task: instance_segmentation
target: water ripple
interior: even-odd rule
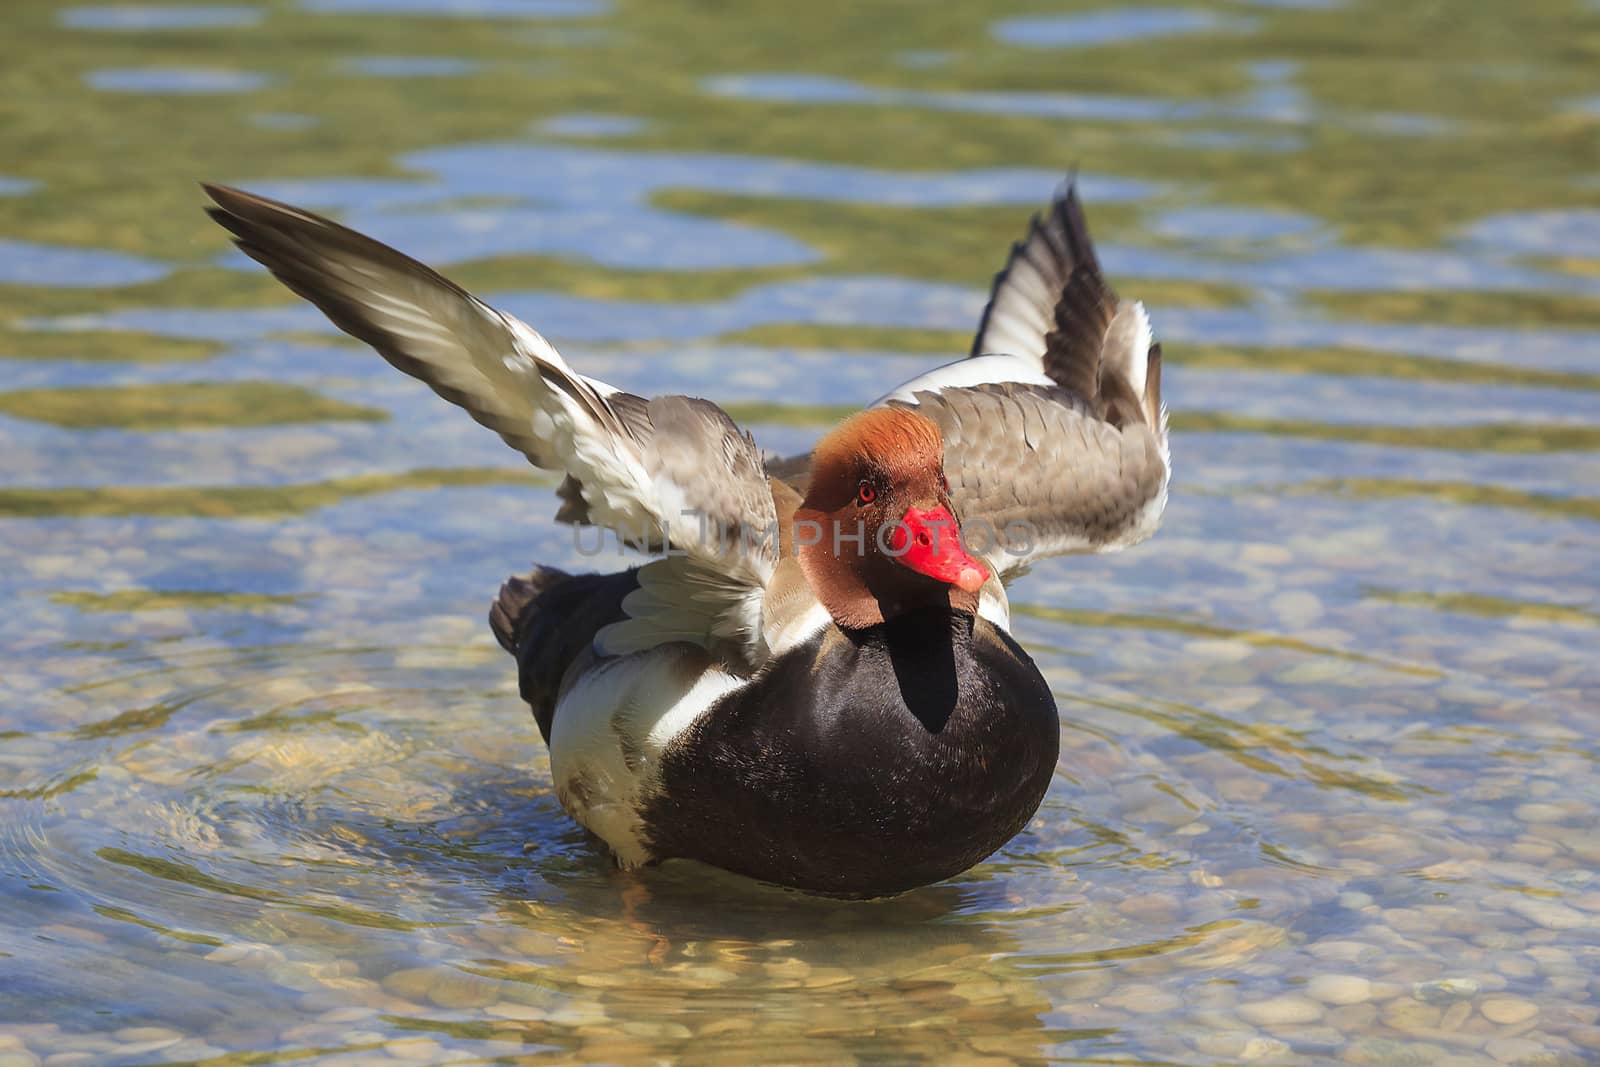
[[[1226,19],[1209,12],[1195,9],[1129,6],[1117,9],[1053,16],[1036,16],[1007,19],[995,24],[992,31],[996,38],[1006,43],[1026,48],[1045,49],[1086,48],[1166,36],[1248,30],[1253,24],[1245,19]]]
[[[150,259],[101,249],[72,247],[0,238],[0,282],[16,285],[45,287],[86,288],[122,286],[154,281],[168,275],[170,267]]]
[[[185,5],[82,6],[65,8],[58,17],[62,25],[74,29],[135,32],[237,28],[254,26],[262,19],[260,8],[228,5]]]
[[[112,68],[92,71],[86,75],[86,81],[94,89],[106,92],[142,94],[188,95],[236,94],[253,92],[271,83],[269,76],[248,71],[217,68],[178,68],[146,67],[142,68]]]
[[[300,0],[300,6],[308,11],[325,14],[369,14],[387,16],[443,17],[467,19],[555,19],[596,17],[607,12],[610,6],[607,0]]]

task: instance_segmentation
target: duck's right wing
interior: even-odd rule
[[[1168,470],[1165,436],[1144,422],[1118,425],[1097,416],[1078,397],[1061,387],[1018,383],[999,383],[915,393],[910,399],[891,401],[927,416],[940,426],[951,499],[968,549],[988,558],[1004,582],[1022,574],[1034,562],[1054,555],[1114,551],[1142,541],[1155,531],[1166,503]]]
[[[703,641],[731,640],[751,662],[761,658],[760,611],[763,591],[778,561],[775,506],[755,441],[718,406],[703,399],[675,396],[644,399],[574,372],[544,337],[514,317],[492,308],[434,271],[381,243],[312,213],[241,191],[208,184],[212,217],[234,235],[236,244],[343,329],[468,413],[541,468],[565,472],[560,519],[610,528],[631,545],[682,552],[685,561],[654,572],[678,583],[643,597],[640,615],[656,619],[663,640],[689,639],[679,631],[704,627]],[[674,599],[701,606],[692,618],[671,612]],[[650,641],[648,626],[634,631],[634,641]]]
[[[987,553],[1004,579],[1020,574],[1035,560],[1063,553],[1112,551],[1139,542],[1155,531],[1165,506],[1170,468],[1166,416],[1160,397],[1160,351],[1141,303],[1121,300],[1103,278],[1074,184],[1066,185],[1043,217],[1035,216],[1025,239],[1015,244],[1003,270],[998,274],[968,357],[917,377],[878,401],[912,408],[938,422],[944,437],[945,468],[957,514],[974,540],[987,536],[996,547]]]

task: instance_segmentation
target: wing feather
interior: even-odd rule
[[[914,402],[895,401],[936,421],[945,440],[945,469],[955,510],[974,549],[986,551],[1004,580],[1016,576],[1038,559],[1060,554],[1116,551],[1140,542],[1154,532],[1166,499],[1168,472],[1163,443],[1144,422],[1118,427],[1096,417],[1062,388],[1009,383],[917,394]]]
[[[1160,353],[1141,303],[1121,301],[1104,279],[1074,184],[1068,183],[1043,217],[1035,216],[995,281],[968,358],[916,377],[878,402],[915,408],[938,423],[944,435],[946,472],[961,522],[1002,533],[1009,527],[1017,533],[995,563],[1005,579],[1021,573],[1035,560],[1059,553],[1112,551],[1143,540],[1156,528],[1165,504],[1169,472],[1166,420],[1159,389]]]
[[[753,440],[722,409],[708,401],[681,396],[646,400],[576,373],[540,334],[515,318],[494,309],[430,268],[366,236],[309,212],[231,188],[207,184],[211,216],[233,234],[237,245],[346,331],[494,431],[537,466],[564,472],[559,519],[609,526],[633,543],[652,548],[674,547],[691,556],[696,569],[659,572],[691,581],[709,610],[679,621],[655,611],[659,640],[672,628],[705,628],[707,640],[735,636],[752,655],[759,653],[759,626],[753,636],[747,620],[758,618],[761,594],[777,561],[776,542],[742,534],[775,527],[775,511],[761,455]],[[674,601],[671,594],[656,597],[657,608]]]

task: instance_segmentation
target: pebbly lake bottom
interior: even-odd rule
[[[24,653],[5,679],[16,723],[0,743],[7,816],[0,847],[9,911],[0,941],[0,1063],[779,1062],[1345,1062],[1363,1064],[1589,1063],[1600,1049],[1600,1006],[1591,1001],[1600,933],[1600,823],[1581,687],[1593,669],[1567,643],[1576,621],[1532,618],[1489,644],[1453,631],[1408,631],[1393,607],[1364,616],[1369,654],[1335,650],[1326,603],[1316,553],[1256,541],[1229,564],[1218,607],[1264,600],[1281,630],[1232,629],[1175,611],[1155,618],[1043,606],[1066,598],[1050,574],[1021,586],[1015,627],[1055,689],[1064,724],[1058,780],[1028,830],[967,875],[886,901],[842,903],[768,887],[685,861],[625,874],[556,805],[539,737],[471,596],[526,547],[498,518],[541,507],[549,490],[520,485],[427,491],[342,503],[318,520],[284,516],[235,542],[214,541],[218,520],[120,519],[77,523],[96,548],[39,537],[29,558],[42,589],[61,560],[95,557],[136,574],[207,552],[225,569],[243,558],[320,560],[305,577],[323,593],[29,595],[33,616],[4,625]],[[1172,597],[1209,580],[1204,539],[1176,536],[1144,563],[1147,576],[1173,575]],[[1076,597],[1091,600],[1115,573],[1080,577]],[[563,552],[553,534],[536,551]]]

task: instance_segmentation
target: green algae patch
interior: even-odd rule
[[[120,311],[153,308],[191,308],[224,309],[284,306],[284,287],[265,271],[223,271],[190,267],[178,269],[159,279],[134,284],[92,288],[26,286],[0,282],[0,319],[37,320],[68,316],[91,316],[83,325],[92,329],[92,318]],[[62,330],[69,335],[86,331]]]
[[[1364,594],[1367,598],[1400,605],[1425,607],[1440,611],[1474,615],[1479,617],[1589,626],[1600,625],[1600,615],[1573,607],[1473,593],[1434,593],[1380,589],[1367,589]]]
[[[505,291],[545,290],[586,299],[673,303],[709,302],[730,299],[752,286],[808,276],[813,272],[798,265],[688,271],[616,267],[585,260],[533,254],[520,254],[433,265],[448,278],[470,291],[491,298]],[[43,319],[68,316],[86,316],[155,308],[257,309],[304,306],[267,272],[183,269],[146,283],[95,289],[45,288],[0,284],[0,317]],[[269,332],[267,338],[317,345],[360,345],[332,327],[327,330],[286,330]],[[986,276],[981,270],[970,279],[975,285]],[[81,331],[61,331],[64,336],[85,336]],[[152,342],[152,349],[160,352],[160,342]],[[337,220],[339,212],[326,211]],[[6,344],[0,339],[0,356]],[[991,259],[1001,250],[991,249]]]
[[[214,342],[131,331],[33,331],[0,331],[0,359],[148,363],[197,361],[214,357],[224,350],[224,346]]]
[[[972,342],[971,332],[928,329],[798,323],[768,323],[720,335],[718,340],[725,343],[754,345],[766,347],[844,351],[946,354],[953,359],[967,354]]]
[[[383,421],[389,417],[384,410],[328,398],[303,387],[279,383],[254,381],[233,383],[193,383],[33,389],[0,393],[0,413],[71,429],[115,429],[141,431],[205,428],[235,428],[342,421]]]
[[[144,516],[219,518],[263,518],[305,513],[359,497],[398,491],[498,485],[553,485],[551,478],[507,468],[420,469],[398,474],[372,475],[288,485],[252,487],[139,487],[0,489],[0,517],[61,518]]]
[[[1600,299],[1588,296],[1548,292],[1438,290],[1381,292],[1317,291],[1306,293],[1305,299],[1329,313],[1348,319],[1386,323],[1417,323],[1465,326],[1593,329],[1600,326]]]
[[[163,728],[175,715],[194,703],[201,695],[192,695],[182,699],[161,702],[138,708],[128,709],[106,719],[81,725],[71,732],[76,739],[96,739],[140,733]]]
[[[309,331],[271,331],[263,335],[264,340],[284,343],[301,347],[346,349],[353,353],[371,350],[369,346],[350,335],[331,327],[326,332]]]
[[[585,299],[673,303],[713,302],[731,299],[753,286],[804,277],[812,272],[800,266],[782,266],[694,270],[634,269],[608,266],[593,262],[532,254],[488,258],[448,266],[442,273],[472,292],[489,295],[509,290],[545,289]]]
[[[1600,375],[1412,356],[1352,348],[1289,348],[1207,345],[1176,345],[1165,348],[1162,356],[1166,363],[1208,370],[1246,370],[1492,385],[1509,385],[1600,390]]]
[[[1216,412],[1180,412],[1171,417],[1172,432],[1218,432],[1264,434],[1396,447],[1523,454],[1574,451],[1600,450],[1600,427],[1556,424],[1493,423],[1452,426],[1346,424],[1255,417]]]
[[[1249,302],[1250,294],[1246,287],[1224,283],[1178,279],[1143,278],[1120,281],[1113,276],[1111,280],[1122,296],[1143,302],[1157,317],[1164,307],[1210,309],[1242,307]]]
[[[1600,278],[1600,257],[1559,256],[1528,256],[1529,265],[1539,268],[1586,278]]]
[[[1600,521],[1600,498],[1567,496],[1530,492],[1507,487],[1460,482],[1390,479],[1343,478],[1339,479],[1321,479],[1284,487],[1286,492],[1304,493],[1327,492],[1374,499],[1414,497],[1432,499],[1459,505],[1504,508],[1552,516]]]
[[[85,612],[100,613],[126,613],[175,609],[240,611],[253,612],[293,605],[307,599],[302,596],[195,590],[156,590],[132,589],[105,593],[86,591],[61,591],[49,595],[53,602],[71,606]]]
[[[209,935],[174,929],[144,918],[127,909],[110,905],[95,905],[93,910],[98,914],[110,920],[129,923],[186,943],[220,948],[226,942]]]
[[[91,768],[73,774],[60,780],[47,782],[35,786],[6,788],[0,789],[0,799],[41,800],[65,795],[82,786],[95,782],[98,776],[98,770]]]
[[[755,425],[773,425],[807,427],[828,427],[861,409],[856,405],[789,405],[759,402],[722,405],[737,423]]]

